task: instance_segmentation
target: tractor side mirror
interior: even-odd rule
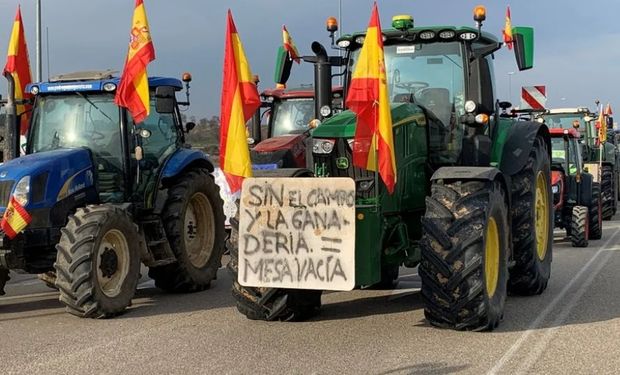
[[[155,98],[156,100],[156,112],[162,114],[167,114],[174,113],[175,105],[175,91],[173,87],[169,86],[161,86],[156,88]]]
[[[185,133],[189,133],[191,130],[195,128],[196,124],[197,123],[191,122],[187,122],[185,126]]]
[[[515,56],[518,67],[520,71],[527,70],[533,68],[534,62],[534,29],[530,27],[513,27],[513,35]]]

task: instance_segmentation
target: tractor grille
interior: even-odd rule
[[[352,151],[346,140],[342,138],[338,138],[334,146],[334,150],[329,155],[313,153],[315,172],[318,176],[332,177],[352,177],[356,182],[356,194],[358,199],[365,199],[374,198],[375,190],[374,182],[375,178],[374,172],[369,171],[353,166]],[[363,187],[367,187],[365,190]]]
[[[13,185],[14,185],[14,181],[10,180],[6,180],[4,181],[0,181],[0,207],[6,207],[8,204]]]

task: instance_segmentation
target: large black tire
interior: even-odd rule
[[[613,166],[609,165],[603,165],[601,175],[601,185],[602,207],[602,216],[603,220],[610,220],[614,216],[616,208],[616,200],[614,178]]]
[[[228,267],[232,277],[232,294],[236,301],[237,310],[249,319],[271,321],[300,321],[307,320],[320,312],[322,291],[308,290],[299,290],[268,288],[254,288],[241,286],[238,282],[238,233],[239,225],[237,212],[236,218],[230,219],[231,227],[231,234],[228,243],[231,258]]]
[[[597,183],[593,183],[593,195],[592,202],[589,208],[589,238],[593,240],[598,240],[602,238],[602,204],[600,192],[600,185]]]
[[[571,242],[573,247],[587,247],[589,238],[589,217],[588,208],[584,206],[574,206],[572,210],[571,225]]]
[[[217,271],[221,265],[221,259],[225,249],[226,234],[222,200],[219,194],[219,188],[210,174],[204,169],[193,169],[177,179],[174,185],[169,188],[169,197],[162,214],[165,230],[169,243],[178,262],[165,266],[149,268],[149,276],[154,280],[157,287],[169,292],[192,292],[201,291],[209,288],[211,281],[216,278]]]
[[[425,316],[430,323],[435,326],[460,330],[491,330],[497,327],[503,315],[507,291],[509,236],[509,229],[506,196],[499,182],[487,182],[477,181],[444,183],[440,181],[432,185],[432,195],[426,199],[426,213],[422,221],[423,235],[421,242],[422,260],[418,270],[422,283],[422,295],[425,302]]]
[[[56,286],[60,292],[60,301],[65,305],[68,312],[74,315],[87,318],[111,317],[123,312],[130,304],[135,292],[139,277],[140,265],[140,254],[139,247],[144,245],[137,226],[126,211],[116,206],[105,204],[79,208],[74,215],[69,216],[67,225],[61,230],[61,237],[57,249],[57,259],[54,265],[56,272]]]
[[[521,171],[512,177],[512,207],[511,211],[512,221],[513,249],[513,258],[515,265],[510,270],[510,275],[508,287],[509,292],[520,295],[533,295],[540,294],[546,289],[551,272],[552,250],[552,232],[554,227],[553,208],[550,181],[550,161],[547,146],[544,140],[540,135],[535,140],[527,162]],[[539,204],[538,209],[541,220],[537,220],[537,198]]]

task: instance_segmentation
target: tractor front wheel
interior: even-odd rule
[[[54,265],[56,272],[55,286],[60,290],[60,300],[71,314],[87,318],[111,317],[124,311],[130,304],[135,292],[139,277],[140,261],[139,246],[144,246],[135,223],[126,211],[116,206],[105,204],[79,208],[74,215],[69,216],[68,223],[61,231],[61,237],[57,249],[57,259]]]
[[[426,201],[426,213],[422,221],[423,237],[421,242],[422,260],[418,271],[422,281],[422,296],[425,302],[425,316],[431,324],[440,327],[462,330],[491,330],[497,327],[503,315],[507,290],[508,268],[509,230],[506,197],[499,182],[466,181],[458,181],[449,183],[435,182],[431,188],[432,194]]]
[[[602,216],[603,220],[610,220],[614,215],[616,211],[616,199],[614,181],[614,177],[613,166],[609,165],[603,165],[601,173],[601,186],[602,208]]]
[[[231,226],[231,234],[228,243],[231,258],[228,267],[232,277],[232,294],[236,301],[237,309],[249,319],[254,320],[277,321],[301,321],[306,320],[318,314],[321,306],[321,299],[322,291],[308,290],[296,290],[272,288],[262,288],[244,287],[238,283],[238,248],[239,214],[238,211],[236,217],[230,220]]]
[[[208,171],[203,169],[194,169],[179,178],[175,185],[169,189],[169,198],[162,214],[166,234],[171,247],[177,259],[176,263],[166,266],[154,267],[149,270],[149,276],[154,279],[157,287],[170,292],[193,292],[205,290],[209,287],[212,280],[216,278],[217,271],[221,265],[221,260],[225,247],[225,239],[226,235],[224,223],[223,203],[219,193],[219,189]]]
[[[540,294],[546,289],[550,275],[552,255],[552,236],[554,224],[552,198],[550,182],[550,160],[546,142],[541,136],[536,136],[527,162],[521,171],[512,177],[512,211],[513,258],[515,262],[515,266],[511,268],[508,288],[510,292],[520,295],[531,295]]]
[[[587,247],[589,238],[589,219],[588,208],[584,206],[574,206],[572,210],[571,225],[571,242],[573,247]]]

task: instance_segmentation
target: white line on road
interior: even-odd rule
[[[543,337],[540,339],[535,348],[531,349],[529,354],[525,361],[522,361],[521,364],[516,373],[519,374],[523,374],[528,373],[528,371],[540,357],[552,338],[559,328],[562,323],[566,320],[571,312],[594,280],[602,270],[613,255],[613,251],[618,251],[620,248],[606,249],[605,254],[593,272],[588,277],[584,283],[583,283],[560,313],[552,323],[550,328],[547,329]]]
[[[521,336],[504,354],[488,372],[487,375],[497,374],[505,364],[512,359],[524,343],[532,334],[544,321],[552,311],[565,296],[576,282],[592,265],[597,258],[616,237],[620,233],[620,229],[617,229],[608,240],[601,246],[598,249],[589,261],[581,268],[565,286],[561,291],[538,316]]]

